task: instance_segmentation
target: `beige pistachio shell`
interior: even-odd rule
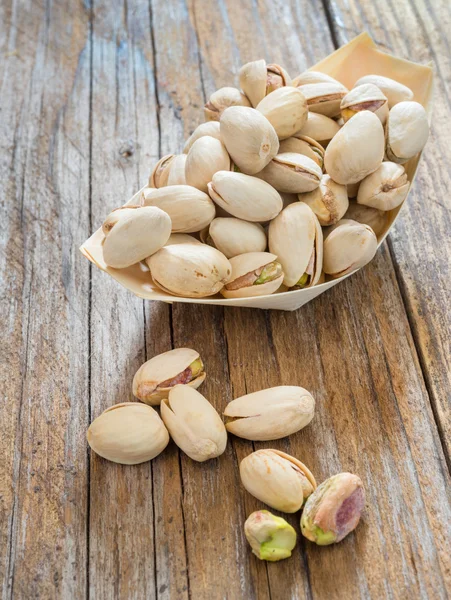
[[[300,74],[300,75],[293,79],[292,84],[293,86],[297,87],[308,84],[325,83],[339,83],[336,79],[324,73],[317,71],[311,70],[307,70]]]
[[[223,171],[218,171],[213,177],[212,181],[208,186],[209,193],[214,202],[230,214],[241,219],[253,222],[265,222],[274,218],[282,208],[282,200],[279,193],[270,185],[261,179],[240,173]]]
[[[167,241],[171,232],[171,219],[165,212],[155,207],[128,206],[114,210],[107,218],[102,226],[105,237],[103,241],[103,257],[106,264],[114,268],[126,268],[143,260],[161,248]]]
[[[404,163],[422,150],[426,143],[429,135],[429,126],[426,112],[423,106],[419,103],[406,101],[397,103],[389,112],[386,128],[386,155],[389,160],[400,164]]]
[[[332,118],[340,115],[340,105],[343,98],[348,92],[347,88],[338,82],[321,82],[302,85],[298,87],[306,97],[309,111],[322,114]]]
[[[165,245],[166,246],[178,244],[187,244],[185,243],[201,244],[202,242],[193,236],[188,234],[180,233],[171,234],[168,240]]]
[[[161,416],[170,434],[177,446],[193,460],[201,462],[220,456],[225,450],[227,443],[227,433],[224,425],[219,415],[215,409],[205,397],[193,388],[182,385],[177,385],[170,390],[167,400],[163,400],[161,404]]]
[[[211,121],[209,122],[203,123],[198,126],[191,135],[186,142],[183,149],[183,153],[187,154],[195,141],[200,138],[204,136],[209,136],[214,137],[221,140],[220,131],[220,127],[219,122],[215,121]]]
[[[142,198],[144,206],[152,206],[160,208],[170,216],[172,223],[172,233],[190,233],[199,231],[208,225],[212,221],[215,216],[215,206],[207,194],[192,186],[186,185],[177,185],[175,186],[167,186],[158,190],[147,188],[143,191]]]
[[[246,106],[250,108],[251,104],[247,97],[238,89],[231,87],[223,87],[213,93],[210,97],[204,108],[204,113],[206,121],[219,121],[222,112],[227,108],[231,106]]]
[[[327,146],[325,153],[324,162],[326,171],[336,182],[344,185],[357,182],[376,170],[382,162],[384,155],[384,130],[378,117],[372,112],[366,110],[358,113],[344,125]]]
[[[384,94],[388,100],[388,104],[390,109],[396,104],[400,102],[413,100],[414,95],[411,89],[404,85],[390,78],[378,75],[371,74],[362,77],[355,82],[355,87],[364,84],[372,84],[377,86]]]
[[[302,154],[288,152],[279,154],[256,176],[267,182],[279,192],[292,193],[301,193],[310,191],[318,187],[322,174],[322,169],[315,161]]]
[[[389,112],[388,101],[386,97],[380,89],[373,84],[369,83],[355,87],[345,95],[341,102],[341,114],[345,123],[358,112],[364,110],[368,110],[374,113],[380,119],[382,124],[385,124]]]
[[[307,120],[308,110],[306,98],[300,90],[291,86],[287,86],[276,89],[260,101],[256,108],[259,112],[267,118],[274,128],[279,139],[284,139],[293,135],[303,127]]]
[[[377,249],[377,239],[373,230],[367,225],[348,220],[338,222],[324,240],[324,253],[323,268],[325,273],[335,278],[346,275],[364,266],[371,261],[375,254]]]
[[[301,154],[309,158],[318,164],[318,165],[322,170],[324,159],[324,148],[312,138],[298,134],[280,142],[279,154],[290,152],[289,153]]]
[[[358,191],[360,184],[360,182],[361,181],[346,185],[347,192],[349,200],[357,197]]]
[[[227,430],[237,436],[254,441],[266,441],[279,439],[292,434],[304,428],[313,419],[315,407],[315,401],[309,392],[302,387],[294,386],[279,386],[245,395],[230,402],[223,413],[229,419],[226,423]]]
[[[409,189],[409,183],[407,179],[407,175],[403,166],[392,162],[383,162],[379,168],[373,173],[367,176],[361,183],[359,187],[357,198],[357,203],[385,211],[390,210],[400,205],[406,197]]]
[[[228,280],[231,274],[231,264],[224,255],[216,249],[204,244],[179,244],[164,247],[146,261],[150,269],[153,280],[157,286],[171,294],[182,297],[199,298],[210,296],[219,292]]]
[[[261,100],[268,94],[277,89],[291,84],[291,79],[286,71],[280,65],[272,64],[267,65],[264,60],[257,60],[246,64],[240,69],[239,76],[240,87],[250,101],[253,107],[256,107]]]
[[[131,465],[142,463],[152,459],[163,451],[169,441],[168,431],[156,411],[149,406],[139,403],[121,403],[107,409],[91,423],[87,433],[87,439],[90,446],[97,454],[110,461],[122,464]]]
[[[185,185],[186,183],[185,174],[186,154],[179,154],[174,156],[173,160],[171,162],[167,183],[168,186],[177,185]]]
[[[149,187],[153,188],[157,188],[166,186],[170,170],[171,164],[175,156],[174,154],[169,154],[164,156],[158,161],[150,175],[149,180]]]
[[[210,225],[206,241],[218,249],[229,259],[238,255],[250,252],[264,252],[267,245],[267,239],[266,234],[263,228],[260,224],[250,222],[235,218],[215,218]]]
[[[218,170],[231,170],[231,160],[225,147],[220,140],[210,136],[203,136],[194,142],[187,155],[185,170],[186,183],[204,192],[207,192],[207,185]]]
[[[348,209],[349,203],[346,186],[339,184],[332,180],[328,174],[322,176],[321,182],[318,188],[311,192],[298,195],[299,201],[305,202],[312,210],[317,217],[321,226],[327,226],[332,225],[339,221],[344,215]]]
[[[307,121],[303,128],[301,129],[300,134],[306,136],[315,140],[323,145],[326,145],[340,129],[340,125],[334,120],[322,114],[309,111]]]
[[[371,227],[378,238],[384,233],[388,225],[388,212],[358,204],[353,201],[349,203],[349,207],[344,217],[344,220],[353,220]]]
[[[226,298],[254,297],[272,294],[282,285],[284,276],[280,263],[277,262],[277,257],[271,253],[263,252],[251,252],[230,258],[230,263],[232,267],[232,273],[230,279],[221,291],[221,294]]]
[[[142,365],[135,374],[132,387],[133,395],[149,405],[159,405],[163,398],[167,398],[170,390],[174,385],[182,383],[197,389],[205,379],[206,375],[198,352],[188,348],[177,348],[153,357]],[[193,372],[192,364],[196,368]]]
[[[268,449],[255,451],[240,462],[240,474],[243,485],[248,492],[261,501],[281,512],[292,513],[297,512],[303,505],[305,501],[316,488],[315,478],[306,466],[295,458],[278,450]]]
[[[270,122],[258,111],[252,108],[236,106],[225,109],[220,120],[220,131],[222,140],[235,165],[244,173],[252,175],[262,170],[278,152],[279,142],[276,132]]]

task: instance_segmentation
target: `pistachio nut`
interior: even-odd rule
[[[149,179],[149,188],[158,188],[171,185],[185,184],[185,169],[186,155],[182,154],[179,155],[169,154],[160,159],[154,168]]]
[[[312,70],[307,70],[300,74],[300,75],[293,79],[292,84],[293,86],[297,87],[308,84],[325,83],[333,83],[337,84],[339,82],[331,76],[321,72]]]
[[[253,107],[256,107],[263,98],[274,90],[284,86],[289,86],[291,83],[291,79],[287,72],[280,65],[272,64],[267,65],[264,60],[258,60],[246,64],[240,69],[239,76],[240,87],[250,101]]]
[[[284,283],[288,288],[299,289],[313,286],[317,284],[322,272],[323,239],[321,227],[316,216],[308,205],[302,202],[296,202],[286,207],[270,224],[268,234],[270,251],[277,256],[284,272]]]
[[[204,123],[200,124],[194,131],[185,143],[183,150],[184,155],[188,153],[191,147],[196,140],[204,136],[209,136],[214,137],[221,140],[220,131],[220,126],[218,121],[211,121]]]
[[[185,170],[186,183],[204,192],[207,192],[207,185],[218,170],[231,170],[231,160],[225,147],[220,140],[210,136],[203,136],[194,142],[187,155]]]
[[[273,449],[266,449],[256,451],[244,458],[240,464],[240,476],[243,485],[248,492],[259,500],[282,512],[293,513],[299,510],[310,495],[316,488],[316,482],[314,476],[304,464],[295,458],[283,452]]]
[[[229,280],[221,290],[221,294],[226,298],[231,298],[252,297],[272,294],[282,285],[284,276],[282,268],[275,255],[265,252],[250,252],[233,257],[229,260],[232,267],[232,274]]]
[[[215,218],[211,223],[205,241],[222,252],[229,259],[238,255],[250,252],[264,252],[267,245],[267,239],[266,234],[262,226],[257,223],[253,223],[239,219],[230,217],[231,218]]]
[[[304,84],[298,87],[306,97],[309,111],[319,113],[327,116],[331,118],[338,116],[340,113],[340,105],[342,100],[348,92],[347,88],[338,82],[321,82],[317,83]]]
[[[166,246],[178,244],[185,244],[188,243],[199,244],[203,243],[193,236],[188,234],[180,233],[171,234],[168,240],[165,245]]]
[[[386,97],[380,89],[373,84],[369,83],[357,86],[347,93],[341,102],[340,108],[342,117],[345,123],[358,112],[365,110],[371,111],[380,119],[382,124],[385,124],[389,112],[388,101]]]
[[[197,389],[205,379],[206,375],[203,363],[198,352],[188,348],[177,348],[158,355],[145,362],[137,371],[133,380],[133,395],[149,405],[159,405],[162,399],[167,397],[172,387],[178,384],[184,384]]]
[[[273,562],[281,560],[289,557],[296,544],[297,536],[295,529],[282,518],[274,515],[266,510],[260,510],[252,513],[247,519],[244,526],[245,534],[254,554],[261,560],[265,560]]]
[[[349,200],[350,199],[356,198],[358,193],[358,190],[360,185],[360,181],[351,184],[347,184],[346,187]]]
[[[313,139],[325,146],[334,136],[340,130],[340,125],[334,120],[322,114],[309,111],[308,118],[306,123],[299,133],[302,135]]]
[[[168,398],[161,401],[161,416],[170,434],[177,446],[193,460],[201,462],[220,456],[225,450],[227,443],[227,433],[224,425],[218,413],[209,401],[201,394],[193,388],[182,385],[176,385],[169,391]]]
[[[204,113],[206,121],[219,121],[222,112],[227,108],[231,106],[244,106],[251,107],[251,104],[247,97],[238,89],[231,87],[223,87],[213,93],[210,97],[204,108]]]
[[[167,186],[178,185],[185,185],[186,183],[185,174],[186,154],[179,154],[175,155],[171,162],[167,182]]]
[[[384,155],[384,132],[380,119],[373,113],[366,110],[358,113],[344,125],[327,146],[325,153],[324,162],[326,171],[337,183],[346,184],[358,182],[378,168],[382,162]]]
[[[377,249],[377,239],[373,230],[367,225],[350,220],[340,220],[333,228],[324,241],[324,255],[323,266],[324,272],[334,278],[338,278],[354,271],[364,266],[371,261],[375,254]]]
[[[349,220],[353,220],[371,227],[378,238],[384,233],[388,225],[388,212],[358,204],[355,202],[350,202],[349,207],[345,215],[344,219]]]
[[[177,244],[162,248],[146,261],[151,273],[154,283],[164,291],[177,296],[193,298],[200,298],[214,295],[220,291],[231,275],[231,264],[224,255],[216,249],[204,244]]]
[[[253,441],[266,441],[279,439],[292,434],[304,428],[313,419],[315,407],[315,401],[309,392],[302,387],[294,386],[278,386],[245,395],[230,402],[226,407],[224,415],[227,419],[226,426],[227,430],[237,436]]]
[[[258,111],[252,108],[237,106],[226,108],[220,119],[220,128],[221,138],[229,154],[236,165],[242,172],[251,175],[261,171],[277,153],[279,148],[279,142],[276,131],[269,121]]]
[[[306,156],[318,164],[318,165],[322,170],[324,159],[324,148],[318,142],[311,138],[298,133],[293,136],[280,142],[279,154],[286,153],[294,153]]]
[[[126,402],[112,406],[106,410],[92,422],[87,431],[87,440],[90,446],[97,454],[110,461],[122,464],[130,465],[137,464],[151,460],[163,451],[169,441],[168,431],[156,411],[149,406],[139,403]]]
[[[365,493],[362,481],[359,477],[350,473],[340,473],[324,481],[308,498],[301,517],[301,531],[304,536],[318,545],[328,545],[339,542],[357,527],[365,504]]]
[[[279,193],[270,185],[260,179],[241,173],[220,171],[214,174],[212,181],[208,185],[209,193],[214,202],[234,217],[253,222],[265,222],[274,218],[282,210],[282,200]]]
[[[389,109],[401,101],[408,101],[413,100],[414,95],[411,89],[404,85],[390,78],[378,75],[371,74],[362,77],[355,83],[355,87],[364,84],[372,84],[377,86],[384,94],[387,97]]]
[[[357,203],[375,208],[380,210],[387,211],[397,207],[403,202],[407,195],[409,188],[409,184],[405,170],[402,165],[391,162],[383,162],[377,170],[362,180],[359,187],[357,198]]]
[[[322,174],[322,168],[313,160],[304,155],[290,152],[284,152],[276,155],[273,159],[262,171],[257,174],[258,178],[262,179],[268,183],[278,191],[288,193],[298,193],[307,192],[317,188],[320,182]]]
[[[339,221],[344,215],[348,209],[349,203],[346,186],[337,183],[328,175],[323,175],[319,187],[311,192],[298,195],[299,201],[305,202],[312,210],[317,217],[321,226],[327,226],[332,225]]]
[[[186,185],[174,185],[158,189],[146,188],[142,194],[142,201],[145,206],[151,206],[160,208],[170,216],[172,223],[172,233],[190,233],[199,231],[205,227],[212,221],[215,216],[215,206],[207,194],[192,186]]]
[[[106,264],[114,268],[126,268],[143,260],[159,250],[167,241],[171,232],[171,220],[167,213],[155,207],[130,206],[116,209],[108,216],[102,226],[105,237],[103,241],[103,257]]]
[[[287,86],[276,89],[260,101],[256,108],[259,112],[267,118],[274,128],[279,139],[285,139],[293,135],[303,127],[307,120],[308,110],[306,98],[300,90],[291,86]]]
[[[390,110],[386,126],[386,154],[388,159],[396,163],[402,164],[420,152],[426,144],[429,134],[429,127],[427,114],[423,106],[416,102],[408,101],[398,103]]]

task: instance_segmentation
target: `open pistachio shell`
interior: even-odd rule
[[[357,113],[364,110],[368,110],[374,113],[380,119],[382,124],[385,124],[389,112],[388,101],[386,97],[378,87],[370,83],[355,87],[342,99],[340,108],[342,117],[345,122]]]
[[[219,122],[215,121],[210,121],[205,123],[200,124],[194,131],[185,143],[183,150],[184,155],[188,153],[191,147],[196,140],[204,136],[209,136],[214,137],[221,140],[220,131],[220,127]]]
[[[178,244],[187,244],[185,243],[201,244],[202,242],[193,236],[188,234],[180,233],[172,233],[169,238],[165,245],[166,246]]]
[[[407,179],[407,175],[403,166],[392,162],[383,162],[379,168],[374,172],[366,177],[360,184],[357,197],[357,203],[385,211],[395,208],[403,202],[407,195],[409,188],[409,183]]]
[[[308,84],[325,83],[333,83],[338,84],[338,81],[332,77],[324,73],[317,71],[311,70],[307,70],[300,74],[300,75],[293,79],[292,84],[293,86],[297,87]]]
[[[256,108],[259,112],[265,116],[273,126],[279,138],[284,139],[293,135],[303,127],[307,120],[308,110],[306,98],[299,89],[291,86],[287,86],[276,89],[260,101]]]
[[[240,87],[250,101],[253,107],[256,107],[261,100],[268,94],[277,89],[291,84],[291,79],[287,72],[280,65],[272,64],[267,65],[264,60],[258,60],[246,64],[240,69],[239,76]]]
[[[168,186],[177,185],[185,185],[186,183],[185,174],[186,154],[179,154],[175,155],[171,162],[167,183]]]
[[[292,193],[301,193],[310,191],[318,187],[322,174],[322,169],[315,161],[302,154],[298,154],[289,152],[285,152],[277,155],[257,176],[267,182],[279,192]]]
[[[173,386],[179,384],[184,384],[197,389],[205,379],[206,375],[202,361],[198,352],[188,348],[177,348],[153,357],[142,365],[135,374],[133,381],[133,395],[149,405],[159,405],[162,399],[167,397]]]
[[[429,126],[426,112],[423,106],[417,102],[409,101],[398,103],[390,110],[386,126],[386,154],[388,159],[396,163],[402,164],[420,152],[426,144],[429,134]]]
[[[251,546],[253,552],[259,559],[274,562],[290,557],[296,543],[297,534],[294,528],[286,522],[283,518],[273,515],[268,510],[260,510],[252,513],[247,519],[244,526],[246,538]]]
[[[160,159],[154,168],[149,179],[149,188],[158,188],[172,185],[185,184],[185,165],[186,157],[183,153],[179,155],[169,154]]]
[[[353,201],[349,203],[349,207],[344,217],[344,220],[353,220],[371,227],[378,238],[385,232],[388,224],[388,212],[380,210],[363,205],[358,204]]]
[[[305,202],[313,211],[317,217],[321,226],[327,226],[332,225],[339,221],[344,215],[348,209],[349,203],[346,187],[333,181],[329,175],[323,175],[319,187],[313,191],[303,194],[298,194],[299,201]]]
[[[340,125],[334,120],[322,114],[309,111],[307,121],[299,133],[315,140],[325,146],[334,136],[340,130]]]
[[[231,87],[223,87],[213,93],[210,97],[204,108],[204,113],[206,121],[219,121],[222,112],[227,108],[231,106],[246,106],[250,108],[251,104],[247,97],[238,89]]]
[[[338,222],[324,240],[324,253],[323,268],[325,273],[335,278],[341,277],[358,269],[364,266],[371,261],[375,254],[377,249],[377,239],[373,230],[367,225],[350,220],[343,220]]]
[[[332,118],[340,115],[340,105],[343,98],[348,92],[347,88],[338,82],[321,82],[302,85],[298,87],[306,97],[309,111],[322,114]]]
[[[290,152],[289,153],[301,154],[306,156],[318,164],[318,165],[322,170],[324,159],[324,148],[316,141],[312,138],[302,135],[298,133],[289,138],[281,141],[279,149],[279,154]]]
[[[251,252],[230,258],[230,263],[232,267],[232,273],[229,280],[221,291],[221,294],[226,298],[252,297],[265,295],[273,293],[282,285],[284,276],[282,268],[275,255],[265,252]]]
[[[235,218],[215,218],[211,223],[205,241],[219,250],[229,259],[238,255],[250,252],[264,252],[267,245],[267,239],[266,234],[263,228],[260,224],[250,222]]]
[[[388,99],[388,105],[390,109],[396,104],[402,101],[408,101],[413,100],[414,95],[411,89],[395,80],[384,76],[371,74],[364,76],[357,80],[354,87],[364,84],[372,84],[378,87]]]
[[[225,147],[220,140],[210,136],[203,136],[194,142],[187,155],[185,170],[186,183],[204,192],[207,192],[207,185],[218,170],[231,170],[231,160]]]

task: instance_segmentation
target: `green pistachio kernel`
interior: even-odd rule
[[[204,367],[201,359],[199,358],[192,362],[189,366],[193,377],[197,377],[203,370]]]
[[[282,269],[281,264],[275,261],[270,263],[263,268],[259,276],[255,281],[253,285],[258,285],[263,284],[276,279],[282,275]]]

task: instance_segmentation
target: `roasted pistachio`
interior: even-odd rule
[[[342,100],[348,92],[347,88],[338,82],[321,82],[302,85],[298,87],[306,97],[309,111],[316,112],[332,118],[340,115],[340,105]]]
[[[232,267],[232,274],[229,280],[221,291],[221,294],[226,298],[235,298],[260,296],[270,294],[276,291],[282,284],[284,276],[282,268],[275,255],[265,252],[252,252],[236,256],[230,259],[230,263]]]
[[[259,112],[267,118],[274,128],[279,139],[285,139],[293,135],[303,127],[307,120],[308,110],[306,98],[300,90],[291,86],[287,86],[276,89],[260,101],[256,108]]]
[[[290,557],[292,551],[296,544],[297,534],[293,527],[286,522],[283,518],[275,516],[266,510],[260,510],[252,513],[245,522],[245,534],[254,554],[260,559],[275,562]]]
[[[263,59],[245,64],[240,70],[239,75],[240,86],[254,108],[267,95],[276,89],[291,84],[291,79],[286,71],[280,65],[272,64],[267,65]]]
[[[297,133],[293,136],[280,142],[279,154],[286,153],[292,153],[301,154],[306,156],[318,164],[318,165],[322,170],[324,159],[324,148],[312,138]]]
[[[357,86],[347,93],[341,102],[340,108],[342,117],[345,123],[359,111],[368,110],[374,113],[380,120],[382,124],[385,124],[389,112],[388,101],[386,97],[380,89],[373,84],[369,83]]]
[[[207,185],[211,180],[214,174],[218,171],[231,169],[231,160],[225,147],[220,140],[210,136],[203,136],[194,142],[187,155],[185,170],[186,183],[204,192],[207,192]]]
[[[222,112],[227,108],[231,106],[245,106],[250,107],[251,103],[245,95],[237,89],[232,87],[223,87],[213,93],[210,97],[204,108],[204,113],[206,121],[219,121]]]
[[[298,193],[307,192],[317,188],[320,182],[322,174],[321,167],[313,160],[304,155],[289,152],[285,152],[277,155],[262,171],[257,174],[258,178],[262,179],[268,183],[278,191],[288,193]]]
[[[420,152],[426,144],[429,134],[429,127],[427,114],[423,106],[420,103],[407,101],[398,103],[390,110],[386,126],[386,155],[390,161],[401,164],[406,162]]]
[[[354,87],[364,84],[372,84],[377,86],[384,94],[388,100],[388,104],[390,109],[396,104],[402,101],[408,101],[413,100],[413,93],[411,89],[397,81],[394,80],[387,77],[371,74],[373,75],[367,75],[362,77],[356,82]]]
[[[313,112],[309,112],[307,121],[306,123],[299,133],[315,140],[325,146],[334,136],[340,130],[340,125],[334,120],[322,114]]]
[[[170,185],[182,185],[186,183],[185,178],[185,169],[186,155],[182,154],[178,155],[171,154],[163,157],[156,165],[153,170],[149,179],[149,188],[158,188]]]
[[[293,79],[292,84],[293,86],[297,87],[308,84],[325,83],[339,83],[336,79],[324,73],[317,71],[311,70],[307,70],[300,74],[300,75]]]
[[[362,267],[372,260],[377,250],[377,239],[373,230],[367,225],[350,220],[340,220],[333,228],[324,241],[324,253],[323,268],[325,273],[335,278],[341,277]]]
[[[385,211],[395,208],[403,202],[407,195],[409,187],[409,183],[407,179],[407,175],[403,166],[392,162],[383,162],[379,168],[374,172],[366,177],[360,184],[357,197],[357,203]]]
[[[215,247],[223,253],[229,259],[235,256],[251,252],[264,252],[267,245],[267,239],[266,234],[263,228],[260,224],[250,222],[235,218],[215,218],[210,225],[205,238],[206,243]]]
[[[208,121],[210,122],[203,123],[198,126],[191,135],[186,142],[183,149],[183,153],[187,154],[195,141],[200,138],[204,136],[209,136],[214,137],[221,140],[220,131],[220,127],[219,122],[215,121]]]
[[[314,191],[298,195],[299,200],[306,203],[310,207],[317,217],[321,226],[327,226],[332,225],[339,221],[344,215],[349,206],[349,202],[346,187],[333,181],[329,175],[323,175],[320,185]]]
[[[388,212],[358,204],[355,202],[350,202],[348,210],[345,215],[344,220],[353,220],[371,227],[378,238],[384,233],[388,225]]]

